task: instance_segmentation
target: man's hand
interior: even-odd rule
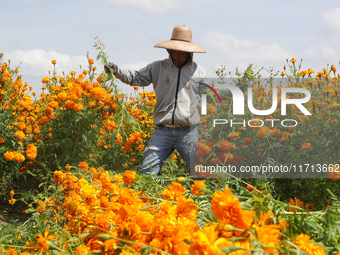
[[[111,62],[109,62],[109,64],[104,65],[104,69],[106,73],[110,73],[110,69],[114,75],[115,74],[118,68],[117,65]]]

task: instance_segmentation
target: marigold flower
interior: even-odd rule
[[[13,151],[15,160],[18,162],[20,162],[20,163],[25,161],[25,156],[19,152],[15,151]]]
[[[294,199],[290,199],[290,203],[288,204],[295,206],[300,207],[302,208],[304,203],[298,199],[296,198]],[[297,208],[292,208],[294,207],[289,206],[289,211],[292,212],[297,211],[295,212],[300,212],[301,210]]]
[[[6,151],[4,154],[5,159],[8,161],[13,161],[14,159],[14,153],[11,151]]]
[[[46,202],[39,200],[38,203],[38,212],[41,213],[45,212],[46,208]]]
[[[43,125],[47,123],[49,119],[47,116],[42,117],[40,120],[39,118],[38,125]]]
[[[90,65],[94,64],[94,60],[93,59],[90,59],[88,60],[89,64],[92,64]]]
[[[54,182],[57,186],[58,185],[63,181],[64,177],[64,173],[60,171],[55,171],[53,176]]]
[[[163,191],[162,198],[169,199],[176,201],[178,197],[183,195],[186,189],[186,188],[181,185],[180,183],[172,182],[170,186],[169,184],[167,187],[168,188]]]
[[[235,197],[232,194],[231,190],[227,186],[224,192],[220,191],[216,191],[211,201],[212,211],[216,218],[220,220],[224,220],[226,224],[229,224],[237,228],[242,229],[248,229],[253,221],[253,217],[255,213],[254,211],[243,210],[240,205],[240,201]]]
[[[205,183],[204,182],[200,180],[197,180],[193,182],[195,183],[191,185],[191,193],[197,196],[203,195],[204,193],[205,192],[201,190],[206,187]]]
[[[126,185],[132,185],[136,180],[136,172],[127,170],[127,172],[126,170],[123,176],[123,180]]]
[[[5,139],[4,138],[0,138],[0,144],[4,143],[5,141]]]
[[[14,203],[17,201],[13,198],[12,197],[9,201],[9,204],[14,205]]]
[[[37,156],[37,147],[33,144],[29,144],[26,148],[26,153],[27,157],[31,159],[35,159]]]
[[[252,142],[253,141],[249,138],[247,136],[244,140],[247,144],[251,144]]]
[[[46,84],[51,82],[51,79],[49,77],[45,77],[42,79],[42,83]]]
[[[315,244],[314,240],[312,239],[311,241],[311,237],[305,234],[302,233],[298,236],[297,237],[295,243],[302,251],[308,253],[306,254],[311,254],[326,255],[326,253],[323,247]]]
[[[26,139],[26,136],[24,132],[20,131],[16,131],[14,135],[18,140],[22,140]]]
[[[85,162],[80,162],[79,165],[79,169],[84,169],[86,172],[88,169],[88,163],[84,161]]]
[[[238,138],[239,137],[239,133],[237,132],[233,133],[231,133],[229,137],[230,137],[230,139]]]
[[[300,147],[303,149],[310,149],[311,147],[311,143],[305,143]]]
[[[57,62],[56,60],[52,60],[51,62],[54,66]]]

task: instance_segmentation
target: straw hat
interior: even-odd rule
[[[154,47],[160,48],[164,48],[170,50],[175,50],[187,52],[206,53],[205,49],[200,46],[196,44],[192,43],[192,32],[190,28],[186,26],[182,25],[180,26],[176,26],[173,30],[171,38],[171,40],[159,42]]]

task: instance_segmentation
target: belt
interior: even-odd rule
[[[166,124],[164,125],[157,125],[157,127],[169,127],[173,128],[178,127],[190,127],[190,126],[176,125]]]
[[[176,125],[166,124],[164,125],[157,125],[157,127],[167,127],[171,128],[182,127],[190,127],[190,126]]]

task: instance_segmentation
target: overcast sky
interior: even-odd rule
[[[307,1],[291,0],[280,1],[274,0],[212,0],[208,1],[198,0],[30,0],[0,0],[1,5],[0,12],[0,53],[4,53],[4,61],[10,60],[13,68],[19,65],[23,80],[39,92],[42,85],[41,80],[53,67],[50,61],[57,60],[57,73],[61,75],[63,70],[67,75],[70,71],[80,72],[80,64],[84,69],[87,65],[86,55],[88,51],[91,58],[95,59],[98,52],[93,46],[97,35],[106,46],[106,51],[110,60],[123,68],[138,69],[153,61],[168,57],[166,50],[152,47],[158,42],[170,39],[173,27],[177,25],[187,25],[193,30],[193,41],[206,49],[207,53],[194,55],[194,60],[205,68],[210,77],[215,77],[214,71],[222,65],[226,65],[227,71],[234,73],[237,66],[242,71],[251,63],[258,68],[264,67],[282,71],[287,59],[303,59],[302,70],[311,68],[317,72],[329,64],[334,64],[339,70],[340,50],[340,0],[311,0]],[[100,62],[96,61],[99,72],[103,70]]]

